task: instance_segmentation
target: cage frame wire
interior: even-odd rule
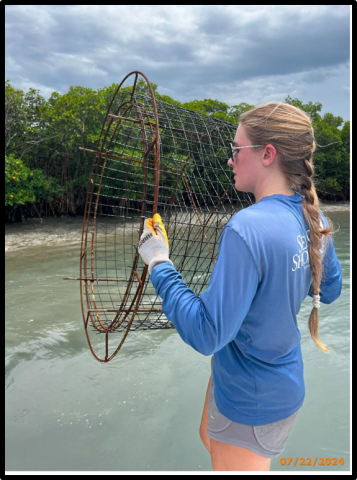
[[[175,268],[183,274],[189,272],[191,281],[185,280],[187,285],[194,289],[195,273],[203,273],[197,277],[206,277],[200,287],[207,285],[217,255],[219,238],[226,221],[247,203],[253,204],[249,194],[234,190],[232,180],[220,165],[217,151],[229,144],[238,125],[156,100],[154,91],[148,78],[141,71],[131,71],[119,84],[108,107],[95,150],[79,147],[83,151],[94,155],[82,225],[80,260],[80,277],[64,279],[80,281],[81,310],[87,341],[92,355],[100,362],[108,362],[114,358],[121,348],[130,330],[141,328],[175,328],[169,320],[161,321],[162,309],[156,307],[161,301],[157,295],[150,308],[145,308],[145,302],[141,303],[148,287],[148,266],[142,262],[137,250],[137,246],[144,227],[144,220],[159,212],[159,204],[165,211],[165,224],[170,243],[170,259],[173,250],[179,260]],[[126,278],[109,277],[99,275],[100,254],[104,252],[105,274],[111,269],[107,267],[111,252],[107,241],[109,220],[100,224],[98,219],[108,214],[101,213],[103,208],[121,209],[122,204],[128,207],[123,207],[124,219],[123,254],[125,258],[125,238],[136,240],[131,249],[132,259],[123,262]],[[113,196],[112,189],[136,194],[134,185],[141,182],[141,172],[136,180],[135,166],[142,166],[142,190],[140,210],[131,207],[129,198]],[[137,138],[130,136],[132,130],[124,128],[126,123],[138,126],[143,147],[140,158],[130,151],[129,157],[125,152]],[[178,169],[178,162],[168,165],[169,156],[161,155],[172,140],[172,158],[179,157],[180,144],[186,142],[188,146],[188,154]],[[139,227],[135,234],[132,225],[132,236],[124,231],[130,210],[139,213]],[[119,308],[111,296],[110,285],[126,282],[126,289],[118,296],[122,298]],[[91,338],[90,331],[105,336],[105,352],[103,357],[96,353],[97,346]],[[170,183],[176,174],[177,184],[160,205],[160,191],[170,190],[160,178],[165,174]],[[110,333],[123,333],[120,343],[109,353]],[[114,222],[114,267],[117,266],[116,224]],[[117,205],[104,204],[106,188],[111,194],[106,197],[119,201]],[[206,178],[207,168],[220,173],[213,181]],[[104,251],[100,251],[99,227],[105,224],[105,232],[100,239],[104,242]],[[144,80],[146,91],[142,93],[137,92],[139,76]],[[209,180],[212,193],[204,193],[199,189]],[[110,300],[102,300],[103,287],[106,282]],[[121,187],[131,174],[133,189]],[[169,131],[168,145],[161,143],[161,130],[164,136]],[[134,80],[131,89],[123,86],[132,75]],[[193,271],[186,266],[192,259],[197,264]],[[207,248],[206,255],[199,266],[204,244]],[[188,137],[196,139],[198,149],[191,148],[196,142],[189,143]],[[185,129],[185,121],[192,124],[195,130]],[[160,314],[154,323],[150,319],[152,314]],[[139,316],[143,317],[133,329],[133,322]],[[127,143],[121,143],[116,139],[125,138],[127,130]],[[189,221],[183,222],[185,213],[190,216]],[[216,214],[216,225],[209,224]],[[112,304],[111,308],[102,308],[108,302]],[[126,271],[130,263],[131,268],[129,276]],[[225,204],[230,205],[230,211],[226,211]],[[194,162],[195,155],[202,163]],[[199,168],[203,166],[203,180]],[[213,229],[213,235],[209,237],[209,229]],[[176,121],[180,122],[181,128],[177,128]],[[114,314],[108,321],[107,314]],[[120,219],[121,215],[109,215]],[[128,117],[135,112],[136,118]],[[118,172],[124,175],[115,178]],[[200,131],[199,127],[205,128],[205,132]],[[161,157],[166,161],[161,165]],[[195,178],[193,171],[199,172]],[[207,154],[205,147],[212,153]],[[170,117],[170,108],[174,114]],[[244,194],[243,200],[238,194]],[[226,177],[226,184],[221,178]],[[198,247],[198,254],[193,254]],[[109,161],[115,162],[113,167]]]

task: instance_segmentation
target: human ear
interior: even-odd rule
[[[274,160],[276,156],[276,150],[274,146],[270,144],[269,144],[267,145],[266,145],[263,158],[263,163],[265,166],[269,166]]]

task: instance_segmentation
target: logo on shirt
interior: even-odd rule
[[[309,258],[308,245],[310,241],[310,232],[308,229],[304,235],[297,235],[297,242],[299,246],[299,253],[295,254],[293,257],[294,268],[292,268],[292,271],[295,271],[301,268],[308,268],[310,265]]]

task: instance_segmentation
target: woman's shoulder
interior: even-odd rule
[[[256,203],[240,210],[233,215],[230,219],[227,225],[234,229],[240,226],[255,226],[257,221],[266,219],[267,215],[269,216],[269,211],[262,204]]]
[[[232,230],[238,234],[245,240],[248,236],[255,235],[253,236],[259,235],[260,226],[265,222],[264,216],[259,208],[256,208],[254,204],[239,211],[233,215],[227,223],[225,227]]]
[[[289,204],[278,201],[270,202],[258,202],[235,213],[226,224],[243,238],[253,240],[258,244],[265,243],[266,238],[278,240],[282,233],[286,234],[290,231],[292,232],[299,231],[303,228],[305,224],[301,205]],[[304,224],[300,229],[300,224]]]

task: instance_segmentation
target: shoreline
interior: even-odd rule
[[[68,246],[80,246],[82,232],[83,216],[69,217],[45,217],[41,219],[37,218],[27,218],[24,224],[19,222],[13,223],[5,222],[5,253],[9,253],[37,246],[60,246],[64,244]],[[320,203],[320,207],[323,213],[350,212],[350,203],[344,202],[338,203],[334,203],[326,204]]]

